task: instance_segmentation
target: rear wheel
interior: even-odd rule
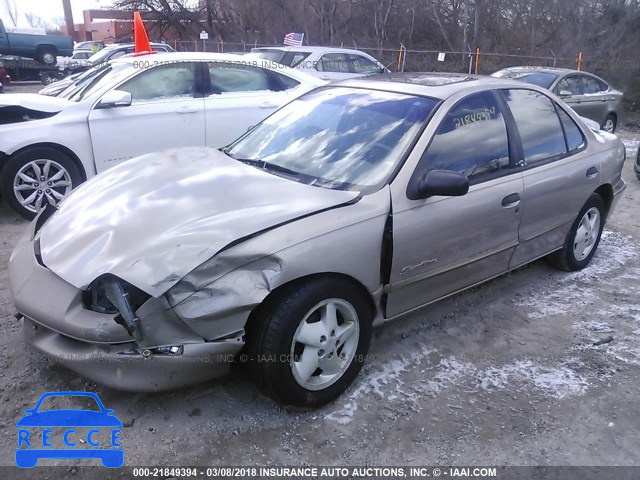
[[[264,392],[283,404],[305,407],[320,406],[338,397],[353,381],[361,369],[370,344],[372,314],[368,301],[359,289],[350,282],[339,278],[318,278],[283,291],[264,306],[249,339],[250,369],[254,378]]]
[[[573,224],[566,238],[565,243],[562,249],[552,254],[548,257],[549,261],[555,266],[563,270],[570,271],[576,271],[585,268],[589,263],[593,257],[599,244],[606,217],[606,209],[603,200],[599,195],[594,193],[589,198],[581,210]]]
[[[47,204],[57,205],[71,190],[79,185],[83,180],[80,170],[74,161],[66,155],[59,151],[49,147],[40,147],[28,150],[12,157],[3,170],[0,182],[0,188],[3,197],[14,210],[27,219],[32,219]]]
[[[609,133],[614,133],[616,129],[617,125],[617,121],[615,115],[611,114],[609,114],[601,126],[601,129]]]

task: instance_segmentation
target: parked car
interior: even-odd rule
[[[290,67],[299,69],[322,79],[333,81],[388,72],[386,68],[373,57],[363,52],[351,49],[327,47],[286,47],[267,47],[253,48],[250,55]]]
[[[640,180],[640,150],[639,148],[634,165],[634,171],[638,180]]]
[[[55,65],[57,56],[70,56],[73,51],[73,45],[71,37],[58,35],[41,35],[18,33],[11,33],[7,32],[1,19],[0,21],[0,54],[21,56],[35,59],[35,60],[48,66]]]
[[[357,376],[369,348],[372,327],[545,256],[564,271],[585,269],[596,252],[604,224],[626,187],[621,175],[626,150],[617,136],[588,129],[572,109],[542,88],[511,81],[468,76],[414,73],[348,81],[318,88],[289,103],[222,150],[190,148],[146,155],[118,166],[82,185],[58,207],[44,210],[17,245],[9,263],[9,283],[17,310],[24,316],[24,331],[28,344],[84,376],[121,390],[150,391],[181,387],[226,373],[234,356],[244,350],[253,376],[264,391],[286,405],[317,406],[337,398]]]
[[[94,55],[95,53],[90,50],[74,50],[73,54],[69,57],[58,57],[57,61],[57,65],[59,70],[64,70],[68,68],[73,68],[79,66],[83,66],[87,64],[88,59]]]
[[[0,93],[4,93],[4,86],[0,80]]]
[[[493,73],[493,77],[515,79],[534,84],[550,90],[560,97],[580,115],[598,123],[602,129],[613,134],[623,117],[623,93],[615,89],[603,80],[595,75],[581,71],[557,68],[535,67],[512,67]]]
[[[58,57],[56,67],[56,69],[50,69],[41,71],[40,76],[43,85],[49,85],[67,77],[69,71],[74,71],[87,65],[87,60],[95,53],[89,50],[75,50],[71,57]]]
[[[57,204],[66,194],[85,180],[116,164],[145,153],[170,147],[187,146],[208,146],[219,147],[228,143],[283,105],[299,95],[325,82],[293,69],[255,67],[235,55],[196,53],[168,53],[122,58],[104,63],[82,76],[55,97],[33,94],[14,94],[4,96],[0,101],[0,189],[6,202],[24,217],[33,217],[45,203]]]
[[[105,43],[102,41],[85,41],[83,42],[79,42],[74,45],[74,51],[83,50],[89,50],[96,53],[106,47]]]

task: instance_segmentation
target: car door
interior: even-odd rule
[[[208,62],[205,74],[210,85],[207,89],[208,93],[204,99],[206,131],[206,146],[217,148],[227,145],[293,98],[294,94],[291,90],[300,85],[298,81],[270,70],[242,63],[220,62]]]
[[[323,55],[322,55],[315,65],[315,69],[320,73],[315,75],[325,80],[336,81],[359,76],[352,73],[349,66],[349,61],[346,54],[340,53],[328,53]]]
[[[502,91],[514,118],[521,146],[518,156],[519,163],[523,165],[524,194],[522,200],[523,216],[519,232],[519,244],[510,263],[510,268],[514,268],[531,260],[545,255],[562,246],[569,228],[588,197],[599,185],[599,160],[587,155],[585,135],[566,111],[543,93],[526,89],[512,89]]]
[[[412,175],[407,188],[397,182],[392,182],[393,224],[393,256],[387,305],[387,317],[392,317],[507,271],[510,259],[518,242],[518,231],[521,215],[519,203],[523,190],[522,177],[513,167],[506,116],[497,92],[485,91],[471,95],[459,101],[447,112]],[[425,199],[417,198],[416,188],[423,176],[431,170],[453,170],[467,175],[471,185],[468,194],[460,197],[433,196]]]
[[[609,112],[607,102],[607,91],[609,87],[606,83],[590,75],[582,75],[583,86],[582,109],[584,112],[583,116],[591,119],[602,125]]]
[[[583,84],[581,75],[576,74],[572,74],[566,76],[560,80],[554,90],[554,93],[560,97],[572,108],[580,115],[584,115],[585,111],[582,104],[583,94]]]
[[[89,114],[89,124],[96,166],[98,172],[130,158],[151,152],[180,147],[205,145],[205,127],[204,100],[196,88],[196,72],[198,64],[191,62],[176,62],[146,68],[114,89],[131,93],[133,103],[129,106],[102,109],[97,103]]]

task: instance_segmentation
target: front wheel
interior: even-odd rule
[[[38,147],[12,156],[3,170],[0,182],[0,188],[3,197],[12,208],[23,217],[31,220],[47,204],[56,205],[69,193],[82,182],[82,176],[79,168],[71,158],[59,151],[48,147]]]
[[[250,369],[254,378],[265,393],[284,404],[302,407],[315,407],[328,403],[343,393],[356,377],[361,369],[370,344],[372,319],[373,315],[367,298],[354,284],[341,278],[328,277],[315,279],[282,292],[264,306],[249,339]]]
[[[57,61],[56,51],[52,48],[49,47],[45,48],[39,49],[36,60],[41,63],[48,66],[52,66],[56,65]]]
[[[562,249],[552,254],[548,257],[549,261],[555,266],[563,270],[570,271],[575,271],[583,269],[589,264],[595,253],[600,241],[606,217],[606,209],[601,196],[594,193],[589,198],[579,213],[570,230],[566,238],[565,243]]]

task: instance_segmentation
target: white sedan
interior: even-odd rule
[[[299,47],[285,46],[283,47],[260,47],[251,49],[250,56],[272,61],[288,67],[292,67],[324,80],[334,81],[389,72],[378,60],[364,52],[357,50],[344,48],[313,46],[303,46]]]
[[[302,72],[276,65],[269,66],[230,54],[184,53],[165,53],[120,58],[106,65],[95,67],[93,72],[70,86],[57,97],[29,94],[3,95],[0,102],[0,188],[7,203],[24,217],[31,218],[47,204],[55,205],[72,189],[87,179],[121,162],[140,155],[173,147],[194,146],[222,147],[234,140],[277,109],[303,93],[326,83]]]

